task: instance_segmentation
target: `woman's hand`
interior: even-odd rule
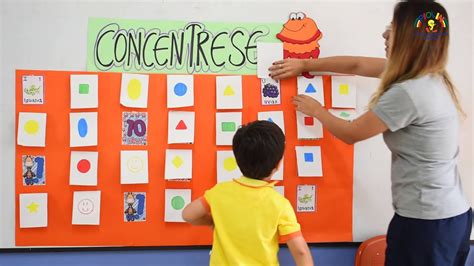
[[[273,64],[269,69],[271,78],[277,80],[284,79],[300,75],[301,73],[306,71],[305,68],[305,60],[303,59],[293,59],[289,58],[287,59],[286,59],[274,62]]]
[[[293,103],[295,106],[296,110],[301,112],[309,116],[316,117],[319,112],[324,108],[318,101],[309,96],[305,95],[298,95],[294,97],[293,98]]]

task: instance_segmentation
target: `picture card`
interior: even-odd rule
[[[242,112],[216,112],[216,145],[232,145],[233,136],[238,129],[242,124]]]
[[[139,74],[133,74],[123,73],[122,76],[121,87],[120,102],[123,106],[128,107],[143,108],[147,108],[148,100],[149,79],[149,75]]]
[[[46,113],[35,113],[19,112],[17,144],[21,146],[40,147],[45,147],[46,133]]]
[[[284,190],[284,186],[274,186],[274,188],[277,192],[283,196],[285,196]]]
[[[179,111],[169,111],[168,124],[168,144],[183,143],[194,143],[195,118],[195,112]]]
[[[217,151],[217,183],[226,182],[226,181],[230,181],[236,178],[241,178],[242,174],[237,164],[236,160],[232,151],[228,151]]]
[[[322,177],[323,175],[322,167],[321,150],[321,146],[296,146],[297,166],[298,176],[303,177]]]
[[[70,107],[71,109],[92,108],[98,108],[98,75],[70,75],[70,92],[71,98]]]
[[[122,112],[122,145],[147,145],[148,116],[146,112]]]
[[[91,186],[97,186],[98,157],[98,152],[80,151],[71,151],[70,164],[70,185]]]
[[[297,212],[315,212],[316,210],[316,204],[317,200],[316,199],[317,195],[316,190],[316,186],[314,185],[298,185],[297,188]]]
[[[332,108],[356,108],[356,93],[355,78],[352,76],[332,76]]]
[[[97,136],[98,132],[97,121],[97,112],[86,112],[84,113],[70,113],[70,147],[76,147],[97,146]]]
[[[217,109],[242,109],[243,105],[242,104],[242,76],[216,76],[216,103]]]
[[[185,222],[182,218],[182,212],[185,206],[191,202],[191,189],[165,189],[165,222]]]
[[[283,111],[269,111],[265,112],[259,112],[258,115],[258,120],[264,120],[275,123],[275,124],[279,126],[283,132],[284,133],[285,133],[284,118],[284,116]]]
[[[146,192],[124,192],[124,222],[141,222],[146,220]]]
[[[167,75],[167,107],[170,108],[186,107],[194,105],[194,75]]]
[[[24,75],[26,76],[22,76],[22,84],[23,100],[23,104],[43,104],[44,102],[44,76],[40,75]]]
[[[46,174],[45,167],[46,169],[45,160],[45,156],[39,155],[22,155],[22,180],[24,186],[45,185],[46,183]]]
[[[342,119],[349,121],[352,121],[356,119],[358,115],[357,114],[356,110],[352,109],[329,109],[329,112],[335,116]]]
[[[269,78],[270,73],[269,69],[275,61],[283,60],[283,43],[279,42],[277,43],[273,43],[257,42],[257,68],[258,78]]]
[[[101,198],[101,191],[75,191],[73,195],[73,202],[72,225],[100,225],[100,220]]]
[[[281,161],[278,169],[272,177],[271,180],[283,180],[284,166],[284,159],[283,157]]]
[[[308,95],[309,96],[316,100],[323,106],[324,106],[324,96],[323,77],[321,76],[314,76],[313,78],[309,79],[303,76],[298,76],[297,78],[297,82],[298,94]]]
[[[192,150],[176,149],[167,149],[165,159],[166,160],[165,167],[165,179],[169,180],[192,179]]]
[[[277,105],[281,104],[281,96],[280,81],[278,80],[274,80],[268,77],[266,78],[262,78],[261,81],[261,99],[262,105]]]
[[[318,139],[323,138],[323,128],[321,122],[317,119],[315,117],[309,116],[301,112],[297,111],[296,110],[297,122],[297,138],[300,139]]]
[[[28,193],[26,194],[19,194],[19,210],[20,228],[29,228],[48,227],[48,206],[47,193]]]
[[[148,183],[148,151],[144,150],[121,150],[121,184],[144,184]]]

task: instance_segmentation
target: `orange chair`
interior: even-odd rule
[[[377,236],[369,239],[363,242],[358,249],[356,255],[355,262],[355,266],[383,266],[385,261],[386,242],[386,238],[385,234],[380,236]]]

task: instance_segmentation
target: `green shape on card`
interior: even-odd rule
[[[174,196],[171,200],[171,204],[173,209],[178,210],[180,210],[184,208],[185,202],[184,198],[181,196]]]
[[[222,122],[221,125],[221,130],[224,132],[232,132],[236,131],[236,123],[234,122]]]
[[[89,84],[79,84],[79,94],[89,94]]]
[[[350,114],[346,112],[344,112],[344,111],[340,113],[340,116],[344,118],[346,118],[350,117]]]

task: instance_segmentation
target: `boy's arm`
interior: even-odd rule
[[[182,218],[187,222],[194,225],[200,225],[213,226],[213,221],[212,217],[209,212],[208,208],[206,208],[202,201],[202,198],[198,198],[200,199],[195,200],[186,206],[182,213]]]
[[[313,266],[313,261],[312,256],[307,244],[302,236],[298,236],[291,239],[287,242],[288,247],[294,259],[297,266]]]

